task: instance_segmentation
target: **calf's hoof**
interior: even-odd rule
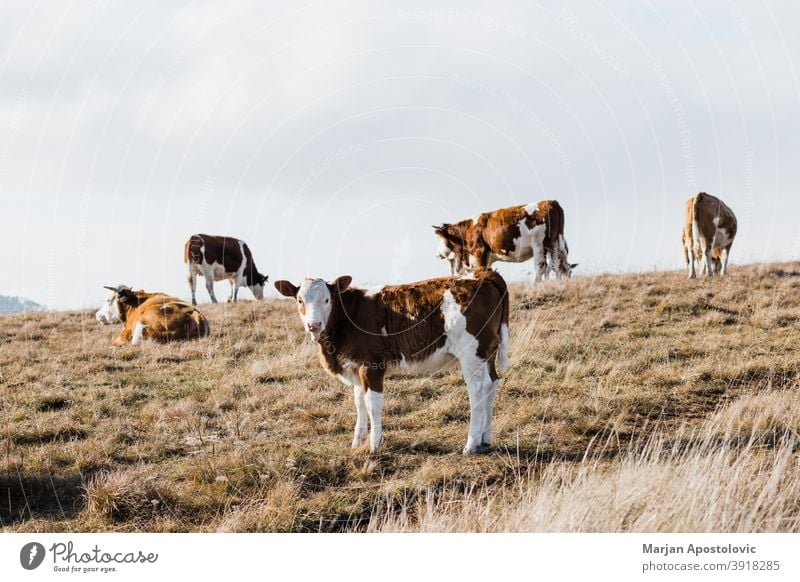
[[[491,451],[491,444],[481,444],[470,446],[465,446],[462,452],[463,455],[468,455],[485,454]]]
[[[368,438],[364,437],[354,437],[354,438],[351,444],[351,448],[354,449],[358,448],[366,444]]]
[[[374,444],[370,443],[370,453],[375,453],[379,451],[383,445],[384,444],[384,440],[383,436],[381,436],[380,441],[376,444]]]

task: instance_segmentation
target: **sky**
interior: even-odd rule
[[[433,256],[437,242],[430,226],[515,204],[556,198],[566,210],[566,234],[577,275],[683,268],[680,235],[684,200],[702,190],[722,197],[738,215],[739,227],[731,264],[800,258],[800,38],[796,33],[800,4],[794,1],[671,1],[492,2],[446,1],[148,2],[43,0],[0,3],[0,242],[9,268],[0,274],[0,294],[24,296],[58,310],[95,306],[107,295],[102,285],[122,284],[189,297],[182,245],[191,233],[225,234],[248,241],[259,269],[273,280],[349,274],[361,285],[407,282],[449,273],[447,265]],[[530,278],[531,263],[498,265],[510,280]],[[216,294],[226,297],[229,284],[220,282]],[[208,300],[201,280],[197,299]]]

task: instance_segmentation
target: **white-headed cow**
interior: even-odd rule
[[[189,265],[189,275],[188,280],[191,288],[192,304],[196,306],[196,279],[199,274],[205,278],[207,291],[213,303],[218,303],[214,291],[214,282],[226,279],[230,280],[231,290],[228,301],[236,301],[238,297],[238,288],[246,285],[257,299],[263,299],[264,287],[268,280],[268,276],[262,275],[257,269],[248,245],[242,240],[230,237],[194,234],[185,242],[184,261]]]
[[[144,339],[150,339],[162,343],[200,338],[209,334],[210,328],[208,321],[195,307],[179,299],[160,293],[149,293],[142,291],[133,291],[128,287],[123,285],[115,287],[105,287],[113,293],[108,301],[98,310],[96,317],[98,321],[108,324],[121,322],[124,327],[114,341],[114,345],[137,344]]]
[[[288,281],[277,281],[274,286],[283,295],[295,298],[304,327],[319,345],[320,361],[326,371],[353,388],[357,415],[352,446],[356,447],[369,440],[370,451],[378,450],[383,441],[381,416],[384,399],[384,376],[393,370],[415,373],[435,372],[458,361],[467,385],[470,404],[470,425],[464,453],[470,454],[489,449],[492,415],[500,371],[508,367],[508,335],[509,299],[505,282],[499,274],[490,270],[478,270],[472,278],[441,278],[403,285],[387,286],[373,292],[350,287],[351,277],[343,276],[330,283],[320,279],[307,278],[297,286]]]

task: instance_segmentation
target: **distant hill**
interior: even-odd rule
[[[0,295],[0,314],[7,313],[18,313],[34,311],[44,311],[45,307],[33,301],[20,297],[12,297]]]

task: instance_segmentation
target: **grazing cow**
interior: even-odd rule
[[[152,339],[159,342],[164,342],[196,339],[208,335],[210,331],[208,321],[196,308],[181,300],[161,293],[146,293],[142,291],[135,292],[126,286],[104,287],[113,292],[112,302],[115,306],[108,309],[108,317],[112,318],[115,314],[124,327],[113,343],[118,346],[129,343],[135,345],[144,339]]]
[[[295,298],[304,327],[319,344],[321,364],[327,372],[353,388],[357,414],[352,446],[357,447],[369,439],[370,451],[376,451],[382,443],[383,382],[386,372],[396,371],[421,373],[437,371],[459,361],[467,386],[470,403],[470,425],[464,454],[472,454],[489,448],[494,401],[499,379],[498,372],[508,367],[508,332],[509,301],[506,283],[498,273],[490,270],[479,270],[470,278],[439,278],[405,285],[387,286],[373,292],[350,287],[351,277],[343,275],[330,284],[321,279],[305,279],[298,287],[288,281],[277,281],[274,286],[283,295]]]
[[[732,210],[721,199],[706,193],[702,192],[686,200],[685,217],[682,235],[682,244],[689,278],[696,277],[696,261],[702,262],[702,273],[708,276],[719,275],[726,275],[730,250],[737,232],[737,220]]]
[[[569,250],[564,235],[564,211],[556,200],[545,200],[536,204],[520,205],[484,213],[457,223],[433,227],[440,241],[435,256],[450,261],[452,276],[475,268],[488,267],[497,261],[510,262],[523,262],[533,257],[536,265],[535,282],[547,277],[550,270],[554,271],[559,281],[563,276],[570,277],[577,264],[569,264],[568,259]]]
[[[190,237],[185,244],[184,260],[189,266],[189,275],[188,280],[191,288],[192,304],[196,306],[196,277],[201,274],[205,279],[207,289],[212,302],[218,303],[214,291],[214,282],[226,279],[230,281],[231,291],[228,301],[236,301],[238,297],[238,287],[247,286],[258,300],[263,299],[263,293],[268,277],[258,272],[248,245],[242,240],[229,237],[195,234]]]

